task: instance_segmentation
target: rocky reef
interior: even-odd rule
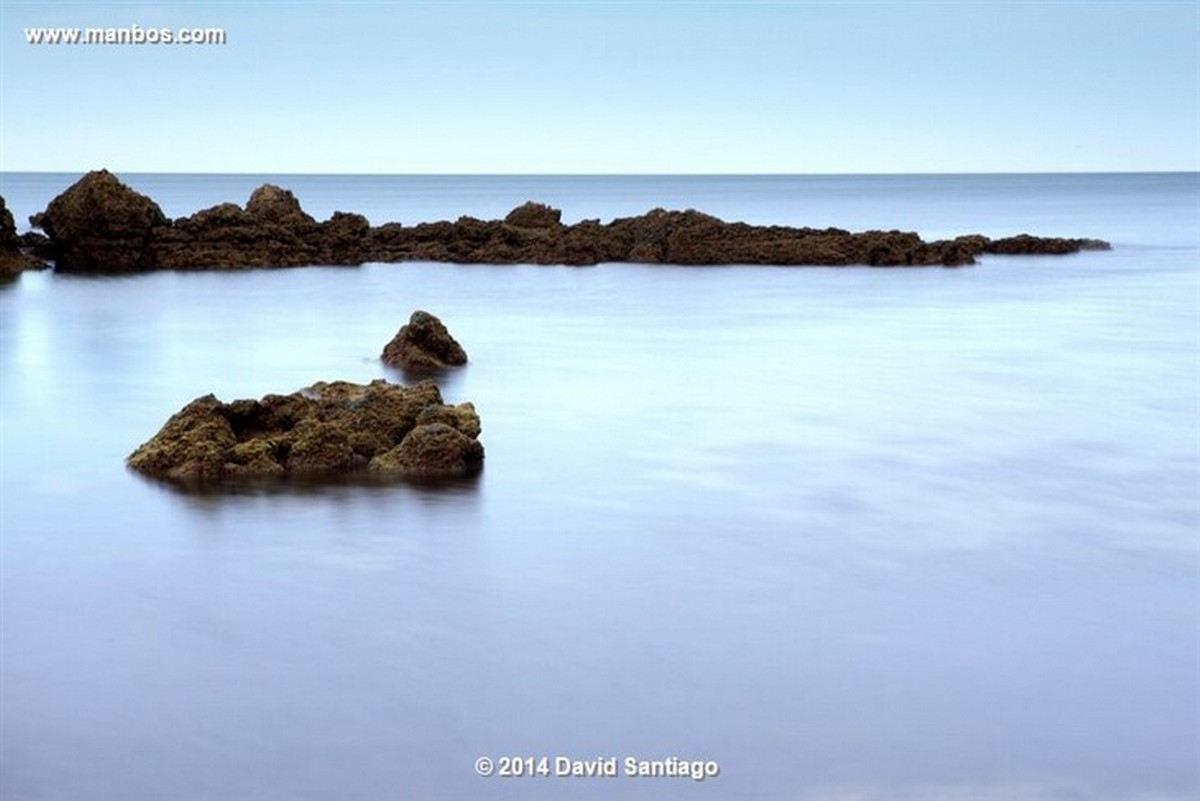
[[[418,310],[412,314],[408,323],[402,326],[390,342],[385,346],[381,355],[382,360],[389,365],[413,372],[424,372],[440,370],[468,363],[467,355],[463,348],[451,335],[441,320],[426,311]]]
[[[362,385],[342,381],[320,382],[290,395],[268,395],[259,400],[237,400],[226,404],[210,394],[193,400],[168,420],[158,433],[128,456],[128,465],[141,473],[180,484],[199,486],[236,480],[278,477],[335,478],[358,472],[377,479],[440,479],[470,476],[480,472],[484,458],[479,417],[472,404],[446,405],[437,386],[428,380],[407,388],[381,379]]]
[[[657,209],[635,217],[562,224],[560,211],[532,201],[513,210],[502,220],[487,221],[469,217],[407,226],[393,221],[374,228],[363,215],[339,212],[323,223],[306,214],[291,191],[267,184],[254,191],[244,208],[228,202],[176,220],[168,220],[153,200],[130,189],[108,171],[89,172],[29,220],[44,230],[49,241],[41,253],[63,271],[126,271],[156,269],[216,269],[418,261],[587,265],[608,262],[701,265],[732,264],[911,266],[973,264],[978,254],[1062,254],[1109,247],[1100,240],[1018,236],[994,240],[977,234],[925,243],[916,233],[893,230],[855,233],[836,228],[815,229],[731,223],[694,210],[672,211]]]

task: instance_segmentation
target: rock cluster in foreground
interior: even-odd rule
[[[473,404],[445,405],[436,384],[426,381],[407,388],[381,379],[364,385],[340,381],[321,382],[297,393],[223,403],[210,394],[196,399],[172,416],[157,434],[127,457],[129,466],[145,474],[179,483],[196,484],[262,477],[330,477],[361,471],[384,478],[431,479],[465,477],[481,471],[485,451],[478,438],[482,426]]]
[[[500,220],[486,221],[469,217],[407,226],[394,222],[372,228],[363,215],[338,212],[322,223],[305,213],[291,191],[267,184],[254,191],[245,207],[227,203],[170,221],[153,200],[132,190],[107,171],[89,172],[30,220],[49,237],[48,255],[62,271],[129,271],[159,268],[204,269],[416,261],[587,265],[605,262],[688,264],[861,265],[887,266],[971,264],[980,253],[1059,254],[1109,246],[1098,240],[1020,236],[994,240],[977,234],[926,243],[913,232],[877,231],[854,233],[837,228],[815,229],[730,223],[697,211],[653,210],[641,216],[563,225],[560,211],[538,203],[525,203]]]
[[[462,347],[451,335],[441,320],[426,311],[418,310],[412,314],[408,323],[402,326],[393,339],[384,347],[381,357],[386,364],[414,372],[435,371],[466,364],[468,360],[467,355]]]

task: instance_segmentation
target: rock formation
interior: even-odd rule
[[[56,268],[66,271],[129,270],[149,269],[156,266],[152,244],[155,230],[169,227],[170,222],[155,202],[129,188],[105,169],[86,175],[53,200],[44,212],[31,218],[31,223],[45,231],[55,250]]]
[[[530,201],[512,210],[504,219],[504,223],[520,228],[553,228],[561,225],[561,211],[547,205]]]
[[[1012,255],[1038,255],[1045,254],[1060,255],[1072,253],[1082,250],[1105,250],[1111,247],[1107,242],[1095,239],[1073,239],[1034,237],[1027,234],[1021,234],[1016,236],[986,241],[981,250],[986,253]]]
[[[248,478],[295,477],[335,478],[362,470],[373,477],[431,479],[469,476],[481,471],[484,455],[479,418],[472,404],[445,405],[436,384],[426,381],[408,388],[377,379],[366,386],[342,381],[322,382],[290,395],[268,395],[260,400],[220,401],[211,394],[196,399],[172,416],[157,434],[129,456],[128,466],[144,474],[182,484],[205,484]]]
[[[467,356],[460,344],[451,336],[443,323],[435,315],[419,310],[412,314],[408,323],[402,326],[390,342],[384,348],[381,357],[386,364],[414,372],[436,370],[466,364]]]
[[[36,254],[39,236],[35,235],[17,236],[14,219],[3,197],[0,197],[0,281],[6,282],[14,279],[25,269],[38,269],[48,266]]]
[[[152,200],[131,190],[105,170],[86,175],[30,221],[45,230],[50,241],[47,253],[64,270],[217,269],[321,264],[353,265],[365,262],[429,261],[470,263],[594,264],[604,262],[668,263],[697,265],[724,264],[914,266],[972,264],[979,253],[1060,254],[1109,246],[1100,240],[1047,238],[1024,235],[995,240],[978,234],[925,243],[915,232],[883,231],[851,232],[837,228],[815,229],[730,223],[694,210],[670,211],[660,209],[603,224],[594,219],[564,226],[559,210],[531,201],[511,211],[502,221],[470,218],[405,226],[394,222],[372,228],[363,216],[339,212],[320,223],[304,212],[292,192],[269,184],[255,190],[244,208],[230,202],[169,222]]]

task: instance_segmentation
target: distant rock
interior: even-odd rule
[[[439,370],[468,363],[467,354],[459,343],[451,336],[446,327],[437,317],[427,312],[419,310],[412,313],[408,323],[404,325],[384,348],[381,357],[386,364],[414,372]]]
[[[257,215],[233,203],[224,203],[178,220],[169,228],[158,230],[152,242],[153,259],[159,267],[186,269],[196,268],[285,267],[319,263],[319,249],[304,238],[318,227],[299,209],[290,193],[285,197],[263,188],[255,191],[250,204],[255,206]]]
[[[298,233],[310,232],[316,229],[317,223],[313,218],[303,211],[298,201],[292,192],[271,184],[265,184],[253,191],[246,205],[246,213],[257,222],[282,226]]]
[[[48,253],[64,270],[217,269],[423,261],[492,264],[552,264],[589,265],[607,262],[702,265],[789,265],[952,266],[972,264],[979,254],[1063,254],[1109,247],[1101,240],[1036,237],[1025,234],[994,240],[977,234],[926,243],[916,232],[800,228],[728,222],[696,210],[674,211],[654,209],[640,216],[563,225],[560,210],[531,201],[511,210],[503,220],[482,220],[471,217],[406,226],[391,222],[373,228],[362,215],[340,212],[320,223],[307,214],[291,191],[268,183],[254,191],[244,208],[230,202],[169,222],[150,199],[131,191],[105,170],[89,174],[53,201],[45,212],[30,219],[49,235]]]
[[[505,217],[504,222],[513,226],[527,228],[551,228],[561,224],[561,210],[553,208],[547,205],[530,201],[514,209]]]
[[[170,418],[157,434],[128,456],[129,467],[150,476],[185,484],[201,484],[251,478],[280,477],[335,478],[359,471],[369,471],[371,475],[425,479],[469,476],[481,470],[485,451],[478,440],[481,425],[472,405],[446,406],[436,385],[427,381],[408,388],[377,379],[366,386],[347,382],[322,382],[290,395],[269,395],[259,400],[239,400],[224,404],[211,394],[196,399]]]
[[[987,253],[1011,255],[1043,255],[1047,254],[1060,255],[1073,253],[1083,250],[1107,250],[1112,248],[1109,243],[1094,239],[1074,239],[1035,237],[1027,234],[1021,234],[1015,236],[987,241],[982,250]]]

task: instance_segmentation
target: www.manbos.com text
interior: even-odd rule
[[[225,45],[228,39],[225,29],[217,27],[184,27],[175,29],[162,27],[143,27],[136,24],[124,27],[95,27],[79,28],[57,27],[36,27],[24,29],[26,42],[31,45]]]

